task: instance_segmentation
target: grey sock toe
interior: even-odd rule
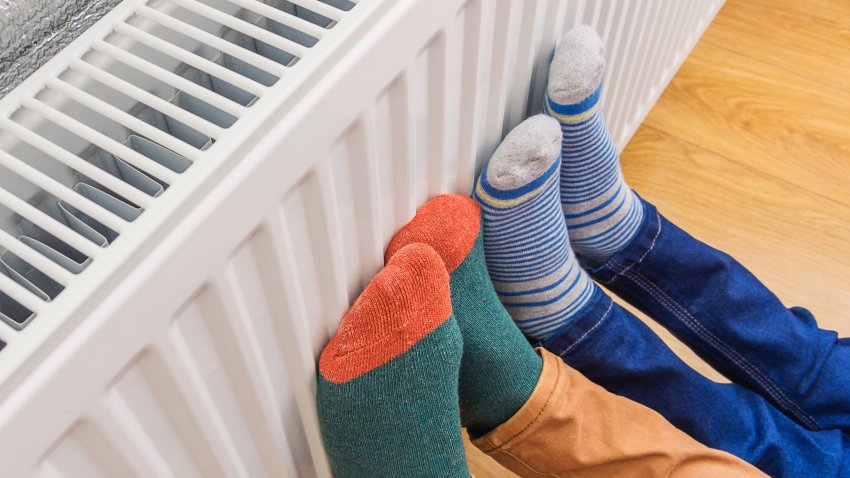
[[[604,44],[594,29],[589,26],[582,25],[574,28],[564,35],[556,50],[550,66],[547,91],[549,97],[556,102],[564,105],[578,103],[592,94],[601,82],[605,71]]]
[[[542,175],[552,164],[556,160],[561,149],[562,133],[559,122],[548,115],[541,114],[528,118],[510,132],[501,143],[490,160],[487,173],[487,182],[494,187],[501,190],[512,190],[527,184]]]

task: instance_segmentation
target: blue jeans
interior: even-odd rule
[[[768,317],[776,308],[765,307],[765,296],[771,294],[733,260],[691,238],[661,217],[652,206],[645,202],[645,219],[635,239],[625,249],[593,272],[594,277],[660,321],[737,383],[721,384],[711,381],[685,364],[642,322],[598,290],[578,318],[539,345],[560,356],[568,364],[611,391],[655,409],[676,426],[708,446],[730,452],[775,477],[850,477],[850,438],[839,429],[824,424],[839,423],[841,382],[836,364],[831,362],[832,348],[824,352],[826,332],[819,331],[809,316],[782,308],[780,316]],[[810,431],[782,412],[786,410],[806,410],[824,430]],[[821,376],[804,357],[822,357],[821,369],[837,375]],[[809,393],[793,408],[784,398],[799,397],[808,389]],[[713,359],[728,356],[713,350],[712,345],[735,359]],[[792,324],[775,325],[790,318],[796,318]],[[765,317],[752,317],[758,307]],[[781,410],[772,404],[780,401],[786,404]],[[724,315],[705,317],[720,310]],[[832,346],[840,348],[833,335]],[[817,397],[813,391],[826,390]],[[743,369],[750,373],[732,373]]]
[[[819,329],[813,316],[805,308],[788,308],[755,277],[733,258],[697,240],[661,216],[652,205],[644,202],[647,217],[637,237],[628,248],[591,273],[595,279],[663,325],[704,359],[731,380],[756,391],[797,422],[811,430],[836,429],[850,432],[850,340],[837,338],[836,332]]]

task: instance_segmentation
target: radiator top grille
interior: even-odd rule
[[[46,305],[74,283],[89,264],[108,253],[109,246],[195,163],[203,160],[234,124],[265,96],[276,82],[290,73],[356,3],[345,0],[158,0],[136,2],[131,14],[89,44],[83,53],[53,60],[65,62],[60,73],[24,83],[25,93],[6,96],[0,103],[0,321],[19,331],[36,318]]]

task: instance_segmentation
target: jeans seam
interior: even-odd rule
[[[596,329],[597,329],[608,316],[612,310],[614,302],[611,301],[608,307],[597,322],[591,327],[582,335],[566,348],[558,355],[562,357],[567,354],[574,348],[582,342]]]
[[[612,259],[611,262],[612,268],[615,272],[615,275],[608,279],[600,282],[607,284],[609,284],[634,267],[642,263],[645,258],[653,251],[662,230],[662,223],[660,219],[660,213],[656,212],[656,220],[658,224],[658,227],[649,247],[637,260],[631,262],[629,265],[622,269],[618,259]],[[616,266],[620,265],[620,267]]]
[[[645,289],[654,287],[657,292],[664,297],[666,301],[649,291],[647,291],[657,299],[686,324],[690,323],[694,326],[689,328],[739,366],[763,387],[767,393],[794,415],[813,429],[823,429],[820,425],[794,402],[784,394],[778,386],[762,371],[743,357],[731,346],[723,341],[713,334],[700,322],[682,306],[668,295],[637,272],[631,272],[626,275],[637,282],[642,281]]]
[[[765,373],[738,353],[734,348],[713,334],[686,309],[637,271],[623,272],[626,278],[632,279],[635,283],[659,302],[699,337],[741,368],[753,379],[762,386],[773,399],[810,428],[814,430],[821,430],[822,428],[813,417],[808,414],[797,404],[783,393],[780,387],[773,382]],[[615,267],[619,264],[615,262]]]

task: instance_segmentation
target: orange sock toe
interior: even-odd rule
[[[333,383],[342,383],[353,379],[385,364],[394,358],[404,353],[413,345],[447,320],[452,312],[448,274],[441,258],[430,245],[414,243],[400,248],[366,288],[340,322],[338,331],[324,350],[320,358],[320,371],[324,378]]]
[[[395,235],[388,246],[385,258],[387,262],[399,250],[406,245],[417,242],[428,244],[441,256],[449,272],[453,272],[464,260],[472,249],[479,234],[481,217],[480,207],[474,199],[459,195],[440,195],[430,200],[419,209],[414,218]]]
[[[414,243],[399,249],[358,298],[341,322],[338,331],[321,355],[316,390],[317,411],[324,448],[328,455],[333,476],[340,478],[381,477],[425,477],[470,478],[461,432],[458,379],[463,350],[463,338],[452,312],[449,277],[441,257],[429,245]]]

